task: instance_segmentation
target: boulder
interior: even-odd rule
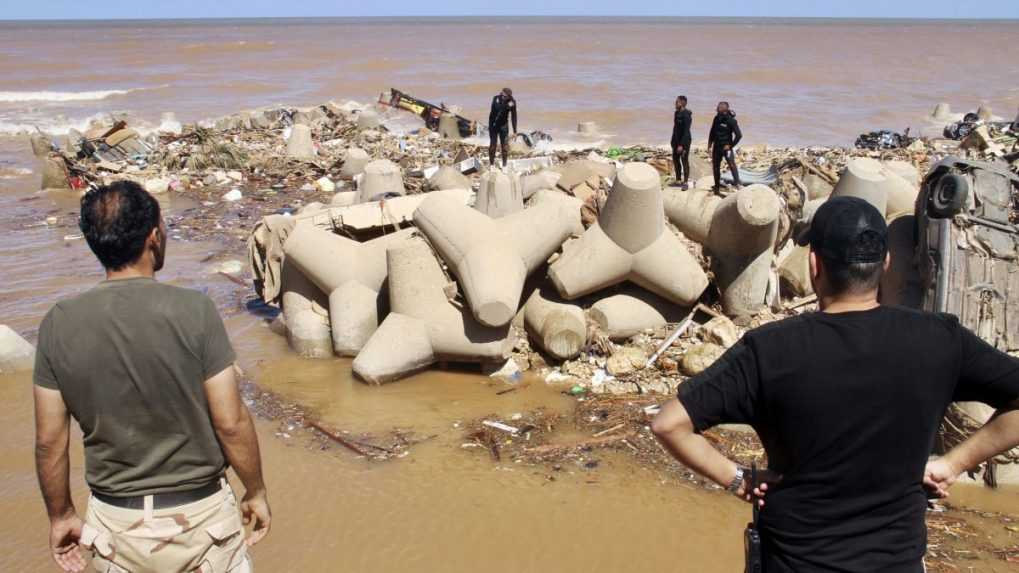
[[[681,371],[688,376],[694,376],[702,372],[709,367],[724,354],[725,349],[717,344],[709,343],[705,343],[693,347],[688,350],[682,355],[679,366]]]

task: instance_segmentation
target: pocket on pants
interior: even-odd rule
[[[205,532],[211,542],[210,546],[202,559],[201,565],[198,570],[201,573],[227,573],[237,568],[240,564],[244,563],[247,556],[243,525],[233,503],[228,503],[224,505],[231,510],[231,514],[213,525],[206,527]]]

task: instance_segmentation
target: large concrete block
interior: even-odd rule
[[[700,297],[708,283],[706,275],[678,237],[665,229],[661,188],[658,172],[645,163],[631,163],[624,166],[618,173],[612,190],[597,222],[588,229],[580,239],[566,246],[562,255],[549,269],[549,275],[563,297],[570,300],[628,280],[677,304],[691,305]]]
[[[500,218],[523,210],[524,206],[523,202],[524,198],[522,192],[519,178],[496,169],[493,169],[482,176],[474,208],[494,219]]]
[[[297,225],[284,244],[284,251],[288,261],[313,283],[323,293],[329,293],[328,304],[334,352],[342,356],[354,356],[378,326],[379,317],[378,313],[380,292],[387,277],[386,249],[406,241],[415,231],[406,229],[363,243],[358,242],[310,225]]]
[[[341,168],[340,173],[341,177],[348,178],[352,178],[363,173],[366,166],[371,160],[367,152],[362,149],[355,147],[351,147],[346,150],[344,162]]]
[[[382,124],[381,118],[379,116],[375,111],[367,109],[359,112],[357,119],[357,126],[359,130],[378,129]]]
[[[470,180],[457,169],[449,165],[445,165],[440,167],[432,176],[428,178],[428,184],[430,189],[435,190],[458,189],[470,189],[472,186]]]
[[[68,178],[68,172],[66,164],[60,156],[56,155],[50,155],[42,159],[42,176],[40,188],[44,190],[70,190],[71,188]]]
[[[586,321],[583,310],[579,306],[561,302],[551,293],[544,292],[537,288],[528,299],[524,306],[524,320],[525,328],[533,342],[546,353],[560,360],[567,360],[578,355],[586,342],[587,334]]]
[[[442,138],[458,141],[462,138],[460,132],[457,117],[451,113],[444,113],[440,116],[439,121],[438,132]]]
[[[353,362],[353,372],[368,383],[379,384],[402,378],[440,361],[491,363],[505,361],[512,349],[509,325],[495,328],[478,324],[467,311],[452,304],[445,295],[446,277],[428,245],[420,238],[412,238],[407,243],[388,250],[387,259],[389,282],[390,313],[364,346]]]
[[[380,159],[368,163],[364,168],[362,178],[358,184],[359,202],[367,202],[395,196],[405,196],[406,192],[403,182],[401,168],[396,164],[386,159]]]
[[[303,357],[321,359],[333,357],[333,350],[328,313],[328,298],[287,259],[283,260],[281,275],[282,303],[288,343],[294,351]]]
[[[919,190],[918,186],[906,178],[918,179],[918,175],[901,162],[884,164],[872,158],[852,158],[842,172],[831,196],[853,196],[862,198],[872,204],[889,220],[903,213],[912,213]]]
[[[610,339],[617,341],[627,339],[643,331],[656,329],[681,319],[685,309],[649,292],[638,289],[633,289],[628,292],[613,295],[595,302],[590,309],[590,316]]]
[[[31,371],[34,365],[35,348],[12,329],[5,325],[0,325],[0,374],[8,374],[21,371]]]
[[[889,268],[882,275],[879,292],[879,300],[882,304],[902,306],[917,309],[921,308],[923,289],[923,279],[915,261],[916,251],[915,237],[916,229],[915,216],[907,213],[894,218],[888,225],[888,247],[890,262]]]
[[[315,148],[312,140],[311,129],[306,125],[299,124],[292,126],[290,136],[287,142],[287,156],[291,158],[306,160],[313,160],[316,156]]]
[[[767,186],[755,184],[745,187],[723,199],[707,191],[666,191],[665,211],[670,220],[688,237],[702,244],[711,255],[713,268],[726,313],[735,316],[747,316],[755,313],[765,306],[770,276],[773,247],[778,232],[780,203],[776,193]]]
[[[548,259],[578,227],[580,212],[565,201],[549,200],[535,202],[532,207],[498,219],[493,219],[450,198],[431,194],[414,213],[414,222],[425,234],[459,280],[473,314],[481,324],[499,326],[509,323],[518,310],[525,277]]]

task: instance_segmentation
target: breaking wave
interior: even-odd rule
[[[0,91],[0,103],[35,102],[63,102],[86,101],[96,101],[115,96],[125,95],[133,92],[160,88],[134,88],[132,89],[69,92],[61,91]]]

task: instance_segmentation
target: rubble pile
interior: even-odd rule
[[[55,142],[40,135],[31,142],[43,165],[43,187],[77,190],[123,178],[139,181],[152,193],[191,196],[198,205],[171,223],[173,237],[246,239],[256,294],[266,303],[283,307],[277,330],[286,334],[295,350],[308,357],[351,356],[362,380],[378,383],[394,380],[435,364],[474,361],[494,370],[512,358],[518,369],[576,393],[670,393],[686,377],[703,370],[748,328],[813,308],[806,249],[791,239],[830,194],[861,196],[875,204],[892,223],[910,214],[921,184],[919,174],[948,155],[1008,162],[1017,170],[1016,139],[1012,126],[982,120],[963,140],[915,138],[904,145],[867,149],[743,146],[737,150],[744,188],[712,192],[706,149],[695,145],[691,157],[694,188],[684,192],[670,185],[671,154],[666,147],[633,146],[598,149],[553,149],[544,135],[516,139],[506,168],[486,167],[484,142],[436,126],[391,107],[330,103],[308,108],[277,108],[243,112],[198,125],[175,125],[174,132],[142,134],[119,120]],[[894,262],[889,285],[897,284]]]

